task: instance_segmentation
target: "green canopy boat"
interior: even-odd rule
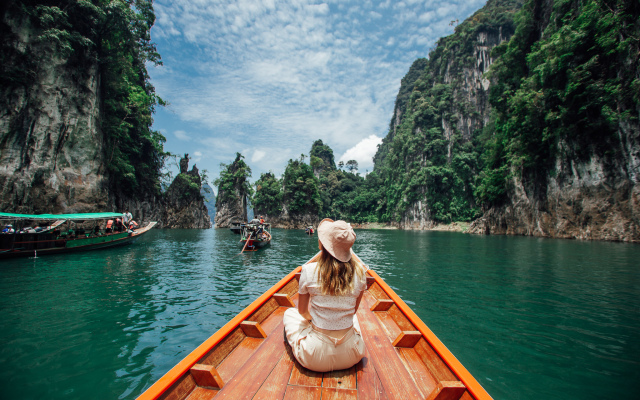
[[[98,249],[131,243],[154,227],[158,223],[150,222],[138,229],[129,229],[121,224],[113,223],[122,217],[122,213],[103,212],[101,213],[50,214],[28,214],[0,213],[0,222],[3,228],[7,227],[4,232],[0,233],[0,259],[8,258],[44,255],[75,251],[80,251]]]

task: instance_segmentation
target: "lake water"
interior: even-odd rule
[[[634,244],[543,239],[525,237],[479,236],[445,232],[420,232],[385,230],[358,230],[354,251],[402,297],[495,399],[640,399],[640,246]],[[0,399],[134,399],[214,332],[296,266],[308,260],[317,250],[317,236],[308,237],[301,231],[273,230],[274,240],[269,248],[239,256],[238,236],[225,229],[211,230],[154,230],[130,246],[83,253],[0,262]]]

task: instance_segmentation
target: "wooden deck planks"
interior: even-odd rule
[[[225,385],[236,373],[251,357],[259,346],[266,340],[264,339],[246,337],[234,350],[217,368],[218,373],[222,379]]]
[[[214,398],[217,394],[219,390],[213,389],[209,389],[200,387],[196,387],[189,395],[186,399],[187,400],[210,400]]]
[[[357,380],[356,375],[357,371],[355,366],[348,369],[333,371],[324,373],[322,384],[323,388],[356,389]],[[323,396],[324,399],[324,393]]]
[[[370,360],[370,356],[368,350],[365,350],[365,357],[356,365],[357,371],[357,382],[358,400],[386,400],[388,399],[375,369]]]
[[[434,378],[419,356],[418,356],[413,348],[396,348],[396,351],[405,365],[416,385],[421,392],[424,398],[425,398],[436,389],[438,383]]]
[[[323,373],[319,372],[312,371],[305,368],[295,359],[295,364],[289,381],[289,385],[298,386],[302,386],[321,387],[322,385]]]
[[[278,363],[253,398],[253,400],[262,400],[281,399],[284,397],[294,364],[295,364],[294,357],[289,346],[285,345],[285,352]]]
[[[422,395],[392,345],[389,338],[383,329],[381,329],[381,324],[376,316],[365,307],[360,307],[357,313],[364,340],[370,355],[370,360],[374,367],[389,399],[406,399],[421,398]],[[369,294],[365,292],[365,298],[370,308],[373,300]]]
[[[321,396],[322,400],[358,400],[358,394],[357,390],[353,389],[328,388],[323,387]]]
[[[322,392],[322,387],[294,386],[288,386],[283,400],[321,400]]]
[[[279,325],[274,328],[274,332],[267,337],[253,354],[252,358],[242,366],[229,382],[225,382],[225,386],[217,395],[217,399],[250,399],[254,396],[280,360],[285,352],[285,346],[282,335],[277,333],[284,328],[282,320]]]

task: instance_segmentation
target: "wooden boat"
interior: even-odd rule
[[[255,251],[270,244],[272,238],[270,230],[271,226],[268,222],[263,224],[241,224],[242,230],[240,243],[243,248],[243,251]]]
[[[0,234],[0,259],[9,258],[46,255],[77,251],[93,250],[132,243],[155,226],[157,222],[149,222],[145,226],[132,231],[125,229],[121,231],[107,232],[103,229],[85,229],[81,226],[86,222],[94,222],[98,225],[101,220],[113,219],[122,217],[121,213],[92,213],[70,214],[41,214],[35,215],[0,213],[0,219],[5,220],[32,221],[43,223],[53,220],[57,221],[40,232],[21,232],[6,234]],[[73,223],[75,229],[68,228],[63,230],[62,224],[65,220],[69,224]]]
[[[374,271],[368,270],[367,289],[357,313],[366,349],[366,356],[351,369],[322,373],[314,372],[304,368],[296,361],[289,346],[283,339],[283,313],[287,308],[296,306],[298,298],[298,283],[301,267],[298,267],[262,295],[198,347],[138,397],[138,400],[169,399],[173,400],[240,399],[372,399],[486,400],[492,398],[476,380],[417,316]]]

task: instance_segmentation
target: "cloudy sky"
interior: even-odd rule
[[[188,153],[199,168],[208,170],[210,181],[220,176],[220,164],[233,162],[236,152],[242,153],[253,172],[252,182],[269,170],[281,176],[289,159],[308,155],[313,141],[320,139],[332,148],[337,161],[358,160],[361,174],[372,169],[372,158],[381,139],[386,135],[400,81],[416,58],[426,57],[438,38],[453,33],[452,20],[462,21],[485,4],[486,0],[405,0],[401,1],[337,0],[155,0],[154,5],[157,19],[151,35],[163,59],[164,66],[148,68],[157,93],[171,105],[157,110],[153,126],[168,138],[164,149],[178,155]]]

